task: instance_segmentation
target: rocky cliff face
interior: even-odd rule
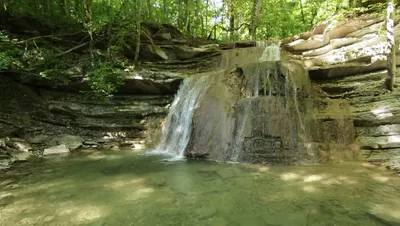
[[[220,53],[217,46],[213,45],[203,46],[198,45],[194,46],[176,29],[168,25],[158,26],[147,24],[143,26],[143,34],[140,51],[141,67],[134,70],[121,71],[125,77],[123,84],[111,99],[94,99],[89,95],[91,82],[89,76],[85,74],[79,61],[69,65],[70,62],[65,62],[67,68],[71,68],[60,76],[61,81],[56,83],[33,73],[31,74],[14,72],[0,73],[0,168],[7,167],[11,161],[17,160],[16,156],[20,153],[27,153],[40,155],[44,154],[69,152],[81,147],[91,148],[118,149],[125,146],[135,149],[140,149],[146,146],[154,146],[158,144],[161,125],[169,110],[169,106],[183,79],[191,74],[209,71],[220,63]],[[132,57],[135,47],[128,42],[124,52],[126,57]],[[78,58],[87,57],[87,53],[80,51]],[[28,148],[17,148],[22,145]]]
[[[377,162],[389,162],[390,167],[399,167],[400,149],[400,123],[398,98],[400,94],[397,79],[395,91],[391,92],[386,90],[384,84],[387,73],[385,20],[375,15],[365,15],[355,18],[349,18],[339,21],[335,20],[320,24],[311,31],[283,41],[283,47],[286,51],[286,58],[301,61],[304,67],[308,72],[314,88],[314,95],[320,96],[324,102],[336,102],[340,104],[349,106],[347,112],[341,112],[348,119],[346,123],[352,123],[356,131],[356,135],[360,152],[360,159]],[[317,110],[317,114],[323,114],[329,117],[336,114],[338,108],[330,108],[323,111]],[[397,17],[395,25],[395,39],[400,40],[400,26]],[[400,66],[400,51],[397,46],[397,65]],[[345,131],[337,131],[345,134]]]
[[[348,103],[342,100],[329,100],[322,98],[313,85],[308,73],[300,61],[285,59],[280,61],[279,47],[274,43],[259,43],[254,47],[239,48],[228,50],[223,50],[222,70],[212,75],[208,75],[207,91],[200,97],[193,117],[192,130],[189,144],[186,149],[186,155],[195,157],[206,156],[211,159],[223,161],[233,161],[257,163],[275,163],[282,164],[326,162],[342,160],[353,160],[357,158],[356,135]],[[271,57],[271,49],[278,47],[278,56]]]
[[[123,144],[141,146],[141,140],[146,139],[149,144],[157,143],[161,124],[168,112],[168,107],[182,80],[189,76],[209,76],[207,90],[200,99],[193,116],[191,136],[185,154],[192,157],[207,156],[211,159],[229,161],[292,163],[323,162],[360,159],[377,162],[387,162],[390,167],[399,167],[400,139],[400,118],[398,114],[400,107],[396,100],[400,95],[397,85],[393,93],[384,89],[384,80],[387,74],[386,70],[384,20],[374,15],[364,15],[359,17],[331,21],[319,24],[311,31],[282,41],[279,61],[270,57],[275,53],[270,42],[249,42],[191,47],[172,34],[168,35],[158,28],[146,27],[147,31],[153,39],[143,42],[142,57],[157,60],[143,63],[140,71],[126,73],[125,84],[112,99],[105,101],[92,100],[80,92],[90,89],[88,81],[83,75],[71,75],[69,84],[54,86],[44,80],[24,80],[21,76],[13,74],[1,74],[0,113],[0,137],[22,137],[26,142],[17,139],[0,141],[0,150],[9,150],[28,145],[39,152],[70,149],[71,137],[64,134],[80,135],[84,140],[72,139],[88,147],[117,148]],[[397,39],[400,34],[400,26],[396,22],[395,33]]]

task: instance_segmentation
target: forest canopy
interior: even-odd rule
[[[372,8],[384,8],[383,3],[386,1],[374,0],[332,0],[328,1],[324,0],[3,0],[2,13],[7,13],[15,17],[22,16],[36,19],[54,29],[69,29],[74,26],[82,26],[91,31],[96,32],[108,25],[130,24],[134,29],[137,21],[158,24],[170,24],[175,26],[187,35],[193,37],[207,37],[223,41],[232,41],[254,39],[279,39],[294,35],[310,29],[319,22],[339,11],[355,11],[368,10]]]
[[[8,72],[38,76],[48,80],[63,83],[70,81],[71,75],[79,74],[90,79],[90,85],[96,96],[109,96],[122,84],[124,79],[122,71],[133,71],[140,67],[139,57],[142,52],[142,47],[152,52],[159,51],[145,30],[151,27],[166,28],[178,34],[184,39],[186,44],[196,46],[218,42],[233,42],[245,40],[273,40],[286,38],[309,30],[320,22],[329,18],[337,18],[365,13],[374,12],[385,15],[386,0],[220,0],[2,0],[0,7],[0,72]],[[141,46],[144,38],[151,43]]]

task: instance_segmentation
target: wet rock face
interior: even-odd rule
[[[292,163],[297,161],[302,154],[301,151],[297,151],[297,136],[296,123],[293,119],[290,111],[285,106],[285,101],[284,97],[276,96],[265,96],[246,99],[239,102],[236,107],[237,110],[235,119],[236,129],[235,133],[243,133],[240,141],[244,143],[239,146],[243,151],[237,150],[237,147],[232,147],[233,152],[231,156],[237,155],[237,161],[257,163]],[[236,139],[240,139],[239,134],[235,134]]]
[[[75,134],[86,139],[92,139],[96,140],[106,136],[118,142],[122,142],[126,139],[142,139],[149,135],[144,132],[150,128],[159,128],[160,119],[164,118],[168,110],[166,106],[171,103],[173,96],[169,94],[172,90],[160,90],[161,94],[156,95],[158,87],[149,82],[147,83],[149,87],[154,87],[155,94],[139,95],[133,92],[126,94],[117,94],[107,101],[91,99],[80,92],[65,92],[61,89],[46,89],[45,86],[22,85],[5,76],[0,75],[0,87],[3,91],[0,96],[0,137],[13,137],[12,148],[22,151],[39,151],[54,146],[65,144],[54,140],[59,134]],[[141,88],[152,92],[145,85]],[[152,144],[155,138],[152,133]],[[163,79],[157,81],[162,84]],[[89,145],[100,147],[102,145]],[[19,140],[15,137],[24,138]],[[130,87],[135,91],[135,87]],[[77,147],[68,147],[74,149]]]
[[[326,162],[344,159],[353,160],[357,154],[353,147],[355,140],[355,131],[349,108],[351,106],[346,102],[326,101],[319,96],[313,85],[308,73],[298,61],[286,60],[280,62],[272,61],[279,58],[266,46],[235,50],[227,50],[222,53],[224,69],[207,78],[207,90],[199,97],[194,110],[192,122],[185,126],[191,127],[191,133],[188,144],[185,150],[185,156],[193,158],[206,158],[222,161],[233,161],[257,163],[297,163]],[[190,97],[184,96],[177,96],[181,99]]]
[[[70,151],[70,149],[64,144],[60,144],[62,145],[55,146],[48,148],[44,149],[43,154],[43,155],[47,156],[45,155],[62,154],[69,153]]]
[[[335,124],[325,120],[332,116],[341,119],[341,125],[350,124],[353,120],[354,130],[341,126],[341,130],[336,130],[338,134],[348,135],[357,139],[359,151],[358,158],[374,162],[388,162],[388,167],[398,169],[399,165],[397,160],[400,155],[400,138],[398,128],[400,124],[399,110],[400,106],[398,101],[399,95],[399,90],[395,88],[393,92],[388,92],[385,88],[384,84],[387,74],[386,47],[386,33],[377,30],[385,30],[385,21],[375,15],[364,15],[359,17],[330,22],[318,25],[314,30],[284,41],[283,47],[288,51],[288,58],[299,60],[303,62],[305,69],[309,71],[310,78],[313,83],[318,95],[324,98],[321,105],[323,109],[324,102],[338,101],[350,106],[348,112],[342,111],[341,116],[335,116],[335,112],[331,113],[318,109],[317,114],[322,123],[330,127],[335,131]],[[395,24],[394,33],[395,39],[400,39],[400,25],[397,18]],[[397,65],[400,65],[399,50],[397,54]],[[343,137],[340,143],[345,143],[348,141]],[[316,133],[313,137],[319,137]]]

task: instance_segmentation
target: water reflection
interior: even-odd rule
[[[362,226],[396,225],[400,223],[400,180],[385,171],[355,163],[326,166],[274,166],[239,164],[227,164],[195,161],[175,162],[166,162],[162,156],[112,152],[90,153],[82,155],[53,159],[47,159],[41,164],[26,163],[0,176],[0,225],[285,225],[289,226],[296,225],[364,225]]]

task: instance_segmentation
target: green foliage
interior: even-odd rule
[[[6,52],[0,52],[0,70],[4,70],[8,69],[11,64],[12,64],[13,60],[13,58],[9,56]]]
[[[21,54],[21,50],[17,48],[17,43],[16,45],[17,40],[10,39],[10,38],[5,31],[0,31],[0,71],[3,70],[11,69],[13,67],[21,67],[21,63],[18,58],[19,58]]]
[[[122,72],[114,67],[116,66],[105,63],[99,63],[95,68],[89,75],[90,81],[90,88],[93,90],[87,94],[91,95],[96,98],[106,98],[111,97],[114,92],[124,83],[124,76]]]
[[[32,17],[40,20],[48,26],[53,28],[63,26],[64,22],[71,24],[79,24],[87,30],[94,33],[104,32],[111,23],[113,44],[122,45],[126,42],[126,37],[133,37],[131,33],[136,33],[136,20],[152,23],[166,23],[171,24],[179,28],[189,36],[206,37],[215,29],[215,38],[224,41],[244,40],[249,39],[249,30],[253,15],[255,0],[209,0],[205,1],[195,0],[143,0],[143,12],[141,18],[138,18],[138,10],[137,1],[125,0],[46,0],[30,0],[29,4],[26,4],[27,0],[13,0],[6,3],[10,12],[15,15]],[[321,21],[339,12],[344,12],[340,15],[357,14],[373,10],[377,10],[383,13],[381,9],[385,8],[383,3],[371,4],[367,7],[349,7],[349,1],[341,0],[261,0],[261,10],[257,27],[257,38],[262,39],[279,39],[294,35],[308,30]]]
[[[237,41],[250,39],[250,28],[256,26],[256,39],[280,39],[307,31],[323,20],[328,18],[341,20],[346,17],[376,10],[384,16],[383,5],[379,3],[370,5],[366,7],[349,7],[349,1],[341,0],[205,0],[143,0],[141,14],[138,13],[138,1],[124,0],[7,0],[0,8],[0,15],[11,15],[18,23],[20,31],[37,32],[45,36],[49,34],[87,33],[87,37],[81,40],[73,39],[63,43],[66,47],[59,49],[53,47],[58,46],[59,37],[45,40],[39,39],[33,39],[26,41],[19,41],[8,37],[6,33],[0,31],[0,70],[7,70],[16,68],[39,73],[42,77],[58,83],[64,83],[70,80],[67,71],[71,70],[72,61],[79,61],[83,70],[82,74],[89,74],[92,90],[91,95],[98,97],[110,97],[123,82],[123,75],[118,70],[135,70],[123,56],[123,51],[134,46],[138,36],[137,27],[137,21],[156,24],[167,23],[179,28],[188,37],[198,37],[215,39],[219,41]],[[83,63],[80,57],[75,58],[68,50],[85,43],[89,43],[83,52],[86,58]],[[254,18],[257,11],[255,6],[257,2],[261,4],[257,22]]]

